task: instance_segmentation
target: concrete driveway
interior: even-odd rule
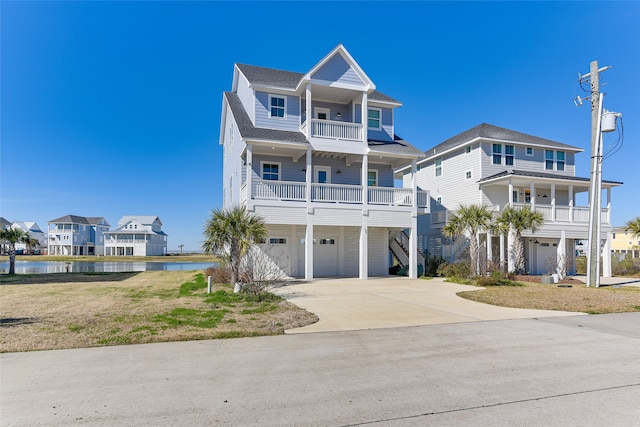
[[[353,278],[333,279],[318,279],[313,282],[289,285],[274,291],[294,304],[319,316],[319,322],[300,328],[286,330],[287,334],[387,328],[496,320],[569,316],[575,316],[583,313],[541,310],[518,309],[501,307],[469,301],[455,294],[462,291],[472,291],[482,289],[477,287],[444,282],[441,278],[426,280],[401,277],[387,277],[362,280]]]

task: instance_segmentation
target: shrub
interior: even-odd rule
[[[517,282],[513,280],[515,276],[511,273],[507,273],[497,270],[493,270],[489,276],[485,276],[479,277],[475,280],[476,285],[485,287],[490,286],[522,286],[522,284]]]
[[[637,275],[640,271],[640,258],[632,258],[628,253],[624,259],[620,260],[617,256],[612,256],[612,274],[615,276],[632,276]]]
[[[437,270],[437,274],[441,277],[454,278],[459,278],[464,279],[470,277],[471,273],[469,266],[466,262],[460,262],[456,263],[450,264],[445,263],[440,265]]]
[[[211,267],[205,270],[205,276],[212,276],[212,283],[227,284],[231,284],[231,273],[229,268],[217,267],[219,268]]]
[[[434,277],[438,276],[438,270],[441,265],[446,264],[446,260],[441,256],[430,256],[425,261],[425,269],[424,274],[425,276]]]

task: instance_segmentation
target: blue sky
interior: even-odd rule
[[[604,163],[604,178],[626,183],[613,191],[613,223],[618,226],[640,213],[640,78],[640,3],[634,2],[190,2],[0,2],[1,21],[0,166],[1,215],[11,221],[36,221],[44,231],[49,220],[68,214],[106,217],[113,227],[123,215],[158,215],[169,235],[169,250],[200,248],[202,227],[212,208],[222,207],[222,151],[218,144],[222,92],[231,89],[233,62],[306,72],[340,42],[344,45],[381,91],[404,103],[396,114],[396,133],[423,150],[483,122],[581,147],[586,151],[577,156],[577,176],[589,177],[591,115],[588,103],[577,109],[571,100],[584,94],[577,84],[577,73],[588,73],[590,60],[614,67],[602,74],[605,108],[624,114],[624,147]],[[605,136],[605,149],[614,142],[614,135]]]

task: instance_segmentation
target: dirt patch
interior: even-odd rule
[[[536,283],[541,283],[542,276],[536,275],[516,275],[514,280],[519,282]],[[558,284],[569,284],[574,285],[572,284],[579,285],[584,284],[584,283],[576,279],[569,277],[564,278],[559,280]]]
[[[19,284],[3,284],[0,288],[2,303],[0,307],[0,352],[7,352],[86,347],[126,344],[281,334],[287,329],[308,325],[317,321],[318,317],[278,297],[268,299],[263,301],[236,296],[229,285],[215,285],[213,290],[217,296],[207,294],[202,277],[197,280],[198,271],[151,271],[140,273],[115,273],[103,276],[103,280],[84,280],[82,273],[74,274],[41,275],[42,279],[39,284],[37,278],[22,278]],[[71,282],[62,282],[66,278]],[[185,287],[187,283],[194,285]]]

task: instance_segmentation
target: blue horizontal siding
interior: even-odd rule
[[[282,95],[278,95],[286,98],[286,118],[269,118],[269,93],[263,92],[256,92],[255,111],[255,127],[295,131],[299,130],[300,118],[300,104],[299,97],[295,96]]]
[[[357,74],[349,65],[341,55],[337,54],[311,76],[313,77],[311,78],[354,85],[364,86],[364,82],[362,80]]]

